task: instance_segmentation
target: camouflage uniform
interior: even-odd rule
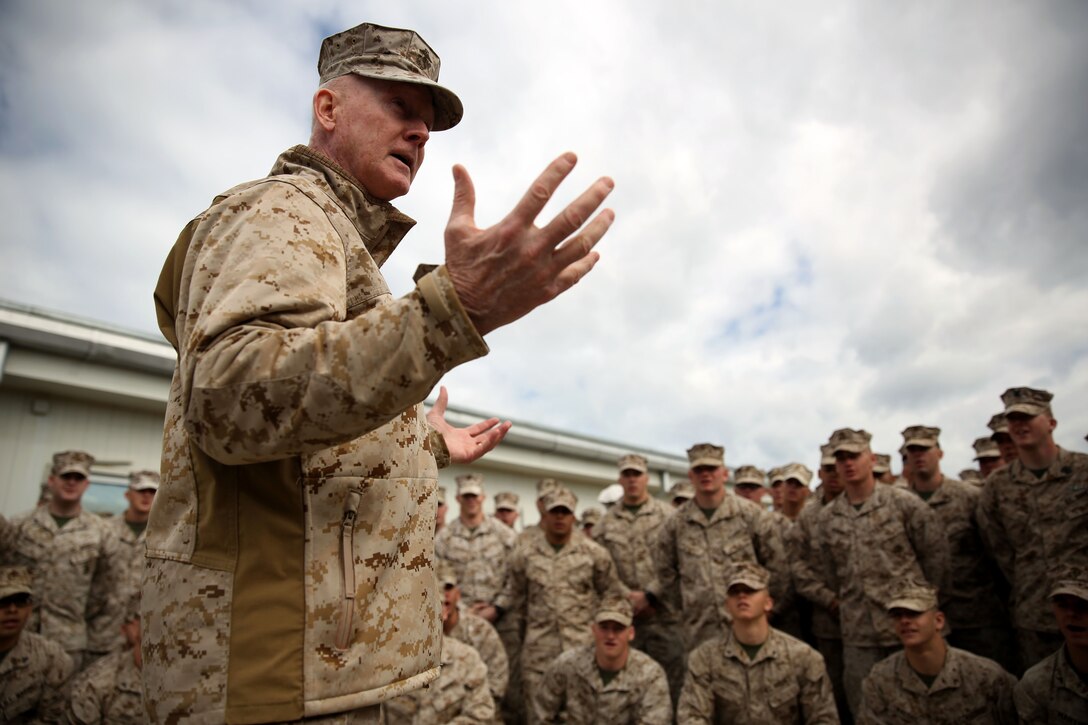
[[[570,725],[594,725],[606,723],[610,725],[669,725],[672,721],[672,707],[665,673],[661,666],[646,654],[630,648],[626,666],[607,684],[603,682],[596,659],[594,645],[588,645],[566,651],[551,664],[540,683],[533,701],[536,721],[543,723],[566,723]]]
[[[78,669],[85,653],[107,653],[116,643],[120,622],[119,577],[123,567],[123,554],[106,521],[95,514],[84,511],[60,528],[44,505],[11,521],[0,544],[0,564],[24,566],[33,572],[34,606],[27,628],[61,645],[71,655]]]
[[[149,722],[143,701],[140,671],[135,662],[133,650],[126,648],[117,651],[97,661],[73,680],[68,722],[84,725],[103,723],[110,725],[137,725]]]
[[[572,647],[592,642],[591,623],[599,602],[606,595],[626,596],[628,591],[618,578],[615,567],[607,551],[589,539],[574,532],[569,542],[556,552],[548,542],[542,529],[538,535],[523,539],[511,557],[504,590],[494,603],[503,610],[520,612],[526,622],[521,652],[521,668],[524,697],[530,702],[536,685],[549,665],[564,651]]]
[[[69,679],[74,669],[72,660],[59,644],[24,629],[15,645],[0,662],[0,723],[60,722],[63,717],[68,690]]]
[[[1040,723],[1088,723],[1088,686],[1071,664],[1067,649],[1066,645],[1028,670],[1016,686],[1014,694],[1016,710],[1022,723],[1029,725]]]
[[[771,514],[751,502],[727,493],[709,521],[693,499],[682,505],[660,528],[655,553],[656,583],[651,592],[655,598],[680,611],[687,630],[686,637],[689,650],[700,644],[724,633],[726,586],[734,561],[757,561],[772,573],[770,592],[777,601],[784,596],[790,574],[779,529]]]
[[[664,502],[650,497],[635,511],[631,511],[621,502],[616,504],[604,515],[594,531],[594,540],[609,551],[615,564],[620,580],[632,590],[644,591],[655,589],[656,571],[653,564],[652,552],[657,533],[665,520],[674,514],[675,508]],[[676,612],[665,609],[658,610],[650,608],[635,618],[635,636],[632,646],[647,653],[665,669],[673,702],[677,699],[683,682],[685,649],[682,630]]]
[[[412,292],[394,300],[379,269],[414,222],[387,203],[376,200],[336,164],[303,145],[281,154],[267,178],[242,184],[221,195],[183,230],[164,267],[156,292],[160,329],[179,353],[166,414],[161,484],[147,530],[148,561],[143,588],[144,692],[157,720],[194,718],[284,721],[367,707],[437,678],[442,639],[433,566],[437,467],[449,461],[443,440],[427,423],[421,402],[445,372],[488,351],[462,307],[444,265],[420,275]],[[321,76],[351,71],[352,53],[370,48],[394,79],[414,68],[437,80],[438,58],[413,32],[361,26],[324,41]]]
[[[435,539],[435,553],[453,565],[464,599],[470,603],[493,601],[501,590],[506,570],[507,560],[518,537],[510,528],[489,517],[484,517],[477,527],[471,531],[458,517],[441,530]]]
[[[1060,646],[1061,638],[1046,597],[1053,587],[1047,571],[1059,564],[1086,566],[1088,562],[1088,455],[1059,449],[1058,454],[1048,470],[1039,479],[1018,460],[994,472],[987,478],[978,502],[977,517],[983,539],[1012,586],[1013,624],[1023,635],[1034,635],[1054,645],[1036,653],[1021,651],[1027,667]]]
[[[385,725],[443,725],[447,723],[467,724],[474,723],[491,723],[495,716],[494,704],[487,685],[487,669],[475,648],[450,637],[442,637],[441,672],[437,679],[426,686],[395,698],[385,704]]]
[[[844,493],[822,509],[817,522],[823,563],[820,573],[827,577],[827,589],[838,593],[840,622],[844,648],[844,684],[852,712],[857,712],[862,680],[873,664],[899,648],[900,641],[885,610],[886,605],[905,582],[929,583],[941,590],[949,574],[948,544],[942,524],[915,493],[892,486],[874,485],[873,494],[856,510]]]
[[[730,631],[724,636],[702,644],[690,654],[685,682],[677,711],[677,723],[734,723],[741,725],[768,723],[839,723],[832,688],[821,657],[812,647],[771,627],[768,637],[752,661]]]
[[[1015,725],[1017,719],[1011,695],[1017,680],[993,661],[950,646],[942,670],[931,686],[927,686],[909,664],[905,652],[899,652],[876,664],[864,681],[861,709],[857,721],[860,725],[914,725],[918,723],[933,725],[959,725],[963,723],[989,723]]]
[[[490,691],[496,702],[501,701],[506,689],[509,675],[508,660],[501,641],[494,627],[486,620],[472,612],[462,605],[458,605],[458,624],[445,635],[468,644],[476,650],[487,667],[487,678]]]

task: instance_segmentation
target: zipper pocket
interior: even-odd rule
[[[353,537],[358,508],[361,498],[360,491],[350,491],[346,499],[341,524],[339,554],[340,564],[341,606],[334,646],[339,650],[347,650],[350,644],[355,606],[355,577],[353,555]]]

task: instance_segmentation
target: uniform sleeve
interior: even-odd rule
[[[824,608],[829,608],[837,596],[817,572],[822,569],[818,544],[815,529],[815,516],[806,517],[803,513],[799,520],[789,531],[785,537],[785,543],[793,582],[798,594],[808,600]]]
[[[599,597],[603,598],[607,596],[621,598],[626,598],[630,591],[619,578],[615,564],[607,550],[602,546],[594,545],[594,586]]]
[[[105,664],[100,662],[79,674],[72,683],[69,705],[65,722],[75,725],[96,725],[104,722],[104,705],[112,687],[112,678],[108,677],[108,670],[100,665]]]
[[[768,589],[775,601],[774,612],[779,613],[789,604],[790,584],[790,572],[782,537],[781,530],[770,512],[760,511],[756,523],[755,542],[756,553],[760,564],[767,569],[771,576]]]
[[[545,672],[538,686],[532,696],[532,708],[535,721],[541,723],[557,723],[561,722],[560,716],[565,704],[565,673],[569,664],[562,658],[552,663]]]
[[[1007,580],[1012,583],[1015,554],[1003,524],[999,508],[1000,504],[997,492],[998,487],[991,482],[983,487],[976,506],[976,519],[980,534],[985,545]]]
[[[352,299],[350,304],[364,309],[348,321],[345,246],[325,210],[290,182],[271,179],[234,194],[184,230],[175,250],[187,248],[183,270],[175,266],[174,274],[190,281],[185,290],[173,279],[174,303],[161,299],[172,280],[161,279],[157,295],[161,324],[170,339],[176,331],[186,428],[195,444],[220,463],[238,465],[274,460],[326,448],[374,430],[424,398],[445,371],[487,353],[487,348],[461,306],[444,266],[422,276],[412,292],[397,300]],[[379,281],[369,293],[385,295],[385,286]]]
[[[528,581],[526,575],[526,554],[523,547],[516,547],[510,558],[508,567],[501,592],[493,604],[505,611],[512,611],[523,614],[527,592]]]
[[[669,691],[667,678],[663,669],[658,663],[651,661],[646,663],[648,676],[634,721],[646,725],[670,725],[673,716],[671,696]]]
[[[675,535],[679,515],[672,515],[662,524],[658,531],[656,545],[653,549],[654,568],[656,573],[655,580],[648,586],[646,591],[662,604],[668,611],[679,612],[678,560],[676,550],[676,539]]]
[[[70,656],[58,646],[50,653],[51,661],[44,674],[45,685],[39,707],[39,717],[41,722],[50,723],[64,722],[69,701],[69,694],[74,672],[74,664]]]
[[[509,665],[507,655],[498,634],[490,624],[485,621],[479,625],[484,634],[479,639],[478,651],[487,668],[487,677],[491,694],[496,701],[501,700],[505,693],[509,678]]]
[[[1032,685],[1027,676],[1016,685],[1013,695],[1015,707],[1019,722],[1028,725],[1047,723],[1047,713],[1045,697],[1046,692],[1038,692]]]
[[[1000,676],[995,679],[990,698],[998,725],[1015,725],[1019,722],[1014,697],[1014,693],[1018,685],[1016,678],[1002,669]]]
[[[951,590],[951,571],[949,545],[945,529],[937,515],[918,497],[900,499],[911,503],[907,506],[907,530],[914,550],[927,581],[934,586],[946,597]]]
[[[806,725],[838,725],[839,719],[831,682],[822,657],[813,650],[809,650],[800,685],[801,689],[800,698],[803,711],[803,720]]]
[[[883,722],[882,715],[887,709],[888,705],[878,685],[870,673],[862,682],[862,697],[858,715],[856,719],[857,725],[879,725]]]
[[[125,602],[120,601],[126,590],[121,581],[124,571],[123,546],[115,533],[108,527],[103,527],[104,531],[101,539],[99,553],[88,596],[85,616],[87,624],[87,652],[100,656],[107,653],[117,645]]]
[[[448,722],[458,725],[470,725],[476,723],[492,723],[495,716],[495,707],[487,683],[487,669],[477,652],[470,647],[466,645],[465,654],[466,674],[464,684],[466,695],[462,704],[461,713]]]
[[[713,715],[713,694],[711,689],[708,651],[704,645],[691,654],[677,708],[677,722],[688,724],[711,723]]]

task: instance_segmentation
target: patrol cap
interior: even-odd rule
[[[886,604],[885,609],[889,612],[895,609],[904,609],[914,612],[922,613],[936,608],[938,603],[936,590],[929,586],[913,584],[905,586],[899,589],[890,601]]]
[[[840,451],[844,451],[856,453],[860,453],[870,449],[871,434],[862,429],[841,428],[833,432],[829,441],[829,445],[832,455]]]
[[[834,466],[835,462],[834,454],[834,450],[830,443],[820,446],[821,457],[820,464],[821,466]]]
[[[634,470],[640,473],[647,473],[649,469],[647,460],[644,456],[637,454],[626,454],[618,459],[617,466],[619,471]]]
[[[891,469],[891,454],[877,453],[875,454],[875,462],[873,468],[873,473],[877,475],[881,475],[890,471]]]
[[[976,453],[974,460],[979,460],[993,458],[1001,458],[1000,450],[996,443],[989,437],[976,438],[972,445]]]
[[[33,597],[33,580],[31,572],[27,567],[17,566],[5,566],[0,568],[0,598],[4,598],[18,594],[27,594]]]
[[[733,477],[734,485],[750,484],[764,487],[766,477],[763,471],[752,465],[742,465],[735,469]]]
[[[1025,387],[1007,389],[1000,399],[1005,405],[1005,415],[1012,413],[1022,413],[1033,416],[1050,412],[1050,405],[1053,395],[1047,391]]]
[[[544,509],[549,512],[558,508],[566,508],[572,513],[576,510],[577,502],[577,498],[573,492],[563,486],[559,486],[550,490],[543,496]]]
[[[447,504],[446,503],[447,490],[445,486],[438,486],[437,496],[438,504],[441,505]]]
[[[771,468],[768,474],[769,483],[773,486],[777,483],[781,483],[785,481],[784,470],[784,466]]]
[[[92,455],[84,451],[70,450],[53,454],[51,474],[55,476],[62,476],[68,473],[79,473],[86,477],[90,478],[90,470],[96,459]]]
[[[440,558],[436,571],[436,576],[439,586],[443,588],[447,586],[457,586],[458,582],[456,571],[450,562]]]
[[[1049,596],[1052,598],[1062,595],[1068,595],[1073,596],[1088,602],[1088,574],[1081,570],[1076,570],[1071,568],[1061,574],[1052,587]]]
[[[810,483],[814,473],[804,465],[797,462],[793,462],[783,466],[780,470],[783,481],[795,480],[807,487]]]
[[[442,131],[455,126],[463,117],[463,106],[456,94],[437,83],[441,64],[439,55],[413,30],[392,28],[364,22],[352,28],[323,39],[318,61],[320,83],[351,73],[365,77],[421,85],[430,89],[433,98],[435,117],[432,131]]]
[[[585,509],[582,513],[580,522],[582,526],[591,525],[595,526],[600,520],[602,516],[602,511],[596,507],[590,507]]]
[[[158,472],[147,470],[130,472],[129,479],[128,489],[134,491],[143,491],[148,490],[157,491],[160,484],[160,477]]]
[[[689,499],[693,498],[695,493],[694,488],[690,481],[679,480],[670,487],[669,492],[670,497],[674,499],[677,498]]]
[[[917,425],[908,427],[902,431],[904,440],[903,447],[918,446],[928,448],[939,447],[939,442],[940,428]]]
[[[545,497],[547,493],[554,489],[561,487],[562,484],[557,480],[553,478],[545,478],[537,481],[536,485],[537,495],[537,499],[541,500]]]
[[[483,495],[483,477],[477,474],[464,474],[456,478],[457,489],[458,495],[474,495],[479,496]]]
[[[725,451],[724,447],[718,446],[708,443],[700,443],[693,446],[687,450],[687,455],[689,459],[689,468],[695,468],[701,466],[724,466],[724,457]]]
[[[595,623],[600,623],[608,621],[619,623],[625,627],[630,626],[633,620],[633,610],[631,604],[626,598],[618,597],[605,597],[601,603],[594,618]]]
[[[987,427],[995,434],[1001,433],[1008,434],[1008,422],[1004,412],[993,415],[987,425]]]
[[[760,590],[767,589],[770,581],[770,574],[765,568],[751,561],[741,561],[734,565],[727,584],[727,591],[735,585],[742,584],[754,590]]]
[[[959,472],[959,479],[964,482],[977,484],[982,483],[981,472],[975,469],[965,469]]]
[[[494,498],[496,510],[517,510],[519,501],[518,494],[503,491],[496,494]]]

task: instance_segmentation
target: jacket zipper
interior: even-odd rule
[[[342,596],[339,620],[335,640],[335,647],[340,650],[347,650],[350,643],[355,605],[355,579],[353,555],[353,536],[361,494],[357,491],[351,491],[346,500],[341,524],[339,556],[340,560],[340,579]]]

